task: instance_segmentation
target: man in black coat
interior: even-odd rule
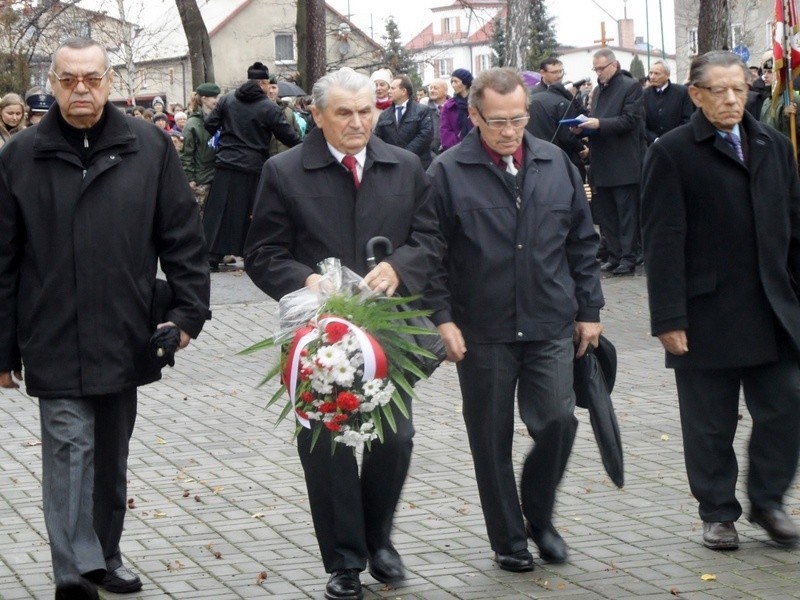
[[[774,542],[795,546],[800,534],[783,509],[783,498],[795,475],[800,449],[800,306],[797,283],[800,279],[800,183],[791,145],[785,136],[759,123],[743,109],[748,91],[746,66],[736,54],[718,51],[697,57],[691,65],[689,93],[698,109],[688,123],[661,137],[648,149],[643,178],[642,220],[652,331],[666,348],[666,365],[675,369],[688,480],[703,522],[703,544],[714,549],[734,549],[739,545],[735,522],[743,512],[735,493],[738,471],[733,442],[738,420],[740,387],[753,422],[748,450],[749,464],[747,494],[750,504],[749,520],[763,527]]]
[[[19,378],[24,364],[27,393],[39,397],[42,435],[42,473],[44,518],[50,542],[57,599],[98,598],[96,582],[111,592],[134,592],[143,586],[140,578],[123,564],[119,546],[127,504],[126,485],[128,449],[137,411],[137,387],[160,378],[159,365],[149,356],[149,341],[156,328],[176,327],[169,332],[184,348],[209,318],[209,276],[200,221],[195,200],[168,135],[142,120],[128,118],[107,101],[112,88],[113,70],[103,46],[87,38],[72,38],[56,49],[49,79],[56,102],[36,127],[23,130],[4,146],[0,161],[0,338],[0,387],[16,387],[10,373]],[[166,275],[173,298],[162,315],[154,305],[158,262]]]
[[[687,88],[682,85],[673,83],[669,80],[670,74],[670,68],[664,61],[658,60],[652,64],[649,74],[650,86],[643,91],[643,101],[645,113],[645,132],[648,146],[660,136],[680,125],[687,123],[694,110],[694,106],[689,96]]]
[[[342,264],[362,276],[370,288],[390,296],[398,290],[404,295],[422,293],[444,250],[438,229],[430,184],[416,156],[371,136],[375,89],[367,77],[346,68],[327,75],[314,84],[312,112],[318,127],[307,135],[303,144],[269,160],[264,167],[254,216],[246,244],[245,269],[255,284],[276,300],[304,286],[312,288],[319,282],[318,263],[329,257],[339,258]],[[397,432],[386,431],[383,443],[374,442],[364,453],[360,477],[356,456],[345,449],[330,453],[330,432],[324,430],[312,452],[312,433],[304,428],[298,435],[298,452],[304,469],[315,530],[325,570],[331,574],[324,597],[335,600],[357,600],[363,597],[359,575],[369,561],[370,574],[383,583],[396,583],[405,577],[403,564],[391,541],[392,519],[409,468],[414,430],[412,419],[397,415]],[[366,266],[366,242],[376,236],[387,236],[395,251],[371,270]],[[405,399],[411,415],[410,398]]]
[[[535,568],[526,538],[532,537],[543,560],[557,563],[567,561],[567,545],[552,523],[557,488],[573,445],[576,428],[572,374],[574,356],[582,356],[589,344],[596,346],[602,329],[598,318],[603,301],[596,255],[598,241],[579,174],[559,148],[526,132],[528,91],[516,70],[494,68],[480,72],[471,88],[469,113],[475,127],[457,146],[440,155],[427,170],[436,190],[437,211],[447,247],[446,259],[433,279],[428,300],[450,360],[457,362],[463,409],[489,541],[500,569],[525,572]],[[516,399],[521,417],[535,443],[525,459],[518,492],[512,458]]]
[[[393,79],[390,85],[389,96],[392,100],[392,104],[380,114],[375,130],[375,135],[389,144],[403,148],[419,156],[424,169],[428,167],[432,161],[431,150],[431,143],[433,136],[433,125],[430,108],[413,100],[413,85],[408,76],[402,75]]]
[[[565,73],[563,64],[557,57],[549,57],[540,63],[539,73],[540,75],[540,81],[530,89],[530,94],[535,95],[547,91],[553,84],[561,84]]]
[[[243,256],[244,243],[251,220],[256,189],[263,164],[269,157],[270,142],[274,136],[286,146],[291,147],[301,143],[301,138],[286,120],[282,109],[266,97],[269,86],[269,71],[263,63],[257,62],[247,69],[248,80],[233,92],[223,96],[205,120],[205,128],[212,136],[220,130],[219,145],[215,163],[216,171],[203,216],[204,230],[209,249],[208,261],[212,269],[216,269],[225,255]]]
[[[593,190],[592,200],[594,216],[607,243],[609,258],[602,268],[616,275],[632,275],[635,270],[637,247],[639,188],[643,150],[643,118],[642,89],[640,83],[621,71],[613,51],[605,47],[593,55],[593,70],[597,73],[598,85],[592,96],[590,116],[577,131],[578,135],[588,135],[591,165],[589,177]]]
[[[557,145],[569,155],[570,160],[579,170],[582,180],[585,180],[585,168],[582,158],[588,155],[588,149],[581,138],[576,135],[569,127],[560,124],[561,120],[574,118],[586,112],[578,99],[560,83],[554,83],[543,93],[533,94],[530,100],[529,111],[530,119],[526,127],[528,131],[538,138]]]

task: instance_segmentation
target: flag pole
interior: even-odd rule
[[[784,108],[788,107],[794,100],[792,69],[791,61],[792,55],[791,37],[795,34],[793,30],[796,25],[793,18],[795,12],[788,3],[796,0],[782,0],[782,6],[783,38],[782,42],[783,48],[783,68],[785,80],[784,95]],[[793,111],[789,116],[790,137],[794,152],[795,160],[798,161],[798,148],[796,126],[796,115]],[[791,22],[787,23],[787,17],[790,17]]]

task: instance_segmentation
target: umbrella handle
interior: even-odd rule
[[[393,246],[391,241],[387,238],[383,236],[375,236],[367,241],[365,248],[366,248],[366,265],[371,269],[375,267],[377,263],[375,256],[375,252],[376,246],[382,246],[384,249],[387,256],[393,253]]]

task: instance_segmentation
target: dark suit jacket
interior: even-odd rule
[[[399,124],[396,120],[396,107],[394,103],[380,114],[374,133],[378,137],[389,144],[403,148],[419,156],[424,169],[429,166],[432,159],[430,147],[433,136],[433,128],[430,109],[425,105],[409,100]]]
[[[681,357],[667,354],[667,366],[679,368],[730,368],[764,363],[777,358],[777,337],[787,334],[796,350],[800,345],[800,305],[796,286],[800,279],[800,182],[789,139],[746,114],[742,123],[747,164],[743,164],[699,109],[687,124],[667,133],[650,147],[644,166],[641,215],[653,335],[680,329],[687,330],[689,352]]]
[[[605,86],[599,86],[592,95],[591,116],[600,119],[600,129],[588,137],[590,150],[591,172],[591,182],[594,186],[609,187],[636,184],[640,180],[643,149],[643,116],[642,89],[639,82],[621,72],[617,72]]]
[[[645,89],[643,95],[647,144],[652,144],[657,138],[680,125],[687,123],[694,111],[694,105],[689,96],[687,88],[682,85],[670,83],[662,94],[652,87]]]
[[[530,120],[525,128],[538,138],[556,144],[572,158],[583,149],[584,145],[580,138],[572,133],[569,127],[559,126],[559,120],[573,118],[585,112],[578,99],[574,98],[561,84],[554,84],[543,93],[532,95],[529,107]]]

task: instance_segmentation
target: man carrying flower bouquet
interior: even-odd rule
[[[551,522],[555,495],[573,445],[577,422],[574,416],[573,357],[583,355],[589,345],[597,346],[600,334],[599,311],[604,304],[595,254],[598,242],[579,173],[562,150],[525,132],[528,119],[528,89],[515,70],[494,68],[476,75],[469,95],[469,114],[475,127],[458,146],[439,156],[428,170],[436,189],[437,212],[448,249],[446,261],[433,281],[428,301],[451,361],[457,362],[465,418],[488,535],[499,568],[511,571],[531,571],[534,565],[526,538],[532,537],[543,560],[558,563],[567,560],[567,546]],[[512,461],[515,393],[519,403],[519,413],[535,443],[524,464],[520,484],[521,510]]]
[[[306,136],[304,144],[270,159],[263,168],[252,222],[245,247],[245,269],[255,284],[276,300],[305,286],[314,289],[321,277],[315,266],[328,257],[338,258],[342,265],[362,276],[367,287],[391,297],[398,289],[403,295],[422,293],[443,252],[429,183],[416,155],[388,144],[371,135],[375,89],[367,77],[345,68],[321,78],[313,87],[312,115],[318,127]],[[383,442],[374,442],[365,450],[360,478],[355,454],[344,447],[330,452],[330,431],[323,431],[313,448],[311,430],[303,429],[298,435],[298,451],[305,474],[313,520],[325,569],[330,574],[324,597],[334,600],[356,600],[363,597],[359,574],[369,564],[369,573],[381,583],[397,583],[406,577],[402,560],[390,541],[393,516],[409,466],[414,432],[410,410],[410,398],[404,397],[410,417],[396,416],[397,432],[386,428]],[[395,252],[372,269],[367,268],[365,242],[380,235],[390,240]]]

